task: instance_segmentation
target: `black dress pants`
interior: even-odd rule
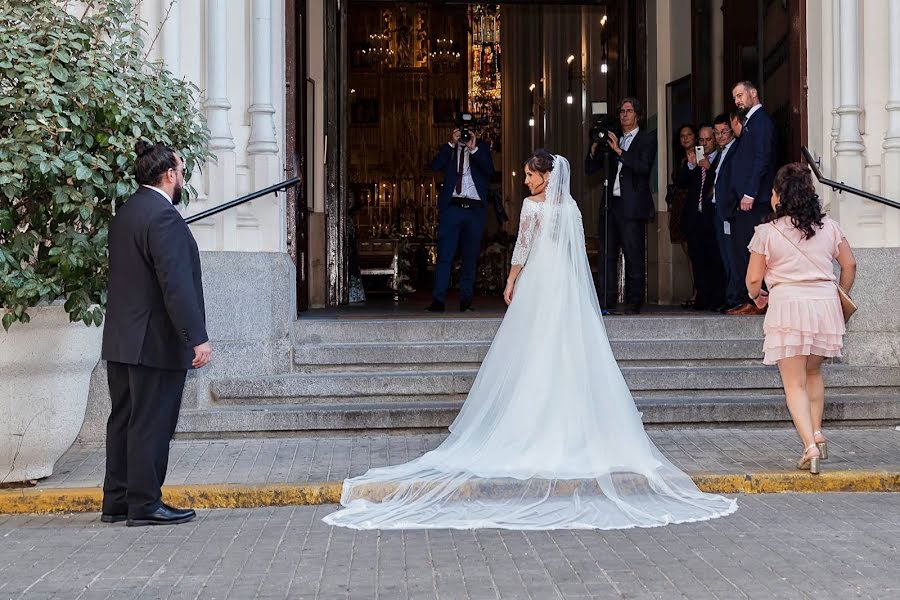
[[[103,512],[107,514],[127,514],[137,516],[155,511],[161,504],[161,491],[168,465],[169,445],[176,427],[187,370],[167,370],[108,361],[107,368],[112,409],[107,425],[107,442],[106,473],[104,483]]]
[[[616,306],[617,294],[617,271],[619,251],[621,248],[625,259],[625,303],[631,305],[642,305],[645,298],[646,260],[646,220],[625,218],[620,212],[613,209],[608,214],[608,228],[604,227],[602,215],[600,229],[601,243],[599,251],[598,296],[602,308],[610,308]],[[604,261],[606,266],[606,276],[604,272]]]
[[[716,239],[714,205],[709,204],[704,207],[703,212],[697,212],[687,236],[688,240],[689,257],[691,261],[696,290],[695,307],[699,309],[711,309],[720,307],[725,300],[726,276],[724,268]]]
[[[755,227],[761,224],[771,210],[769,206],[755,205],[750,211],[737,210],[735,217],[731,220],[732,228],[733,259],[736,271],[736,284],[740,293],[741,301],[745,303],[749,303],[745,281],[749,264],[750,254],[748,246],[755,232]]]

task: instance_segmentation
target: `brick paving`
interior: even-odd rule
[[[417,457],[439,445],[447,434],[432,433],[400,436],[330,438],[270,438],[195,440],[175,440],[172,447],[166,484],[208,484],[221,483],[244,484],[310,483],[342,480],[346,477],[360,475],[370,468],[402,463]],[[650,436],[662,452],[679,467],[689,473],[701,472],[719,474],[792,470],[801,450],[793,429],[743,429],[671,429],[649,430]],[[830,459],[823,464],[827,470],[880,470],[900,472],[900,430],[884,427],[828,430]],[[93,487],[101,485],[104,469],[104,448],[96,446],[74,446],[57,464],[53,476],[39,483],[38,488]]]
[[[828,494],[741,495],[739,512],[724,519],[659,528],[604,532],[581,531],[527,532],[493,530],[360,532],[330,527],[320,521],[334,506],[316,506],[202,511],[195,522],[178,526],[137,528],[101,524],[97,514],[0,517],[0,599],[143,599],[172,598],[247,599],[469,599],[517,598],[541,600],[563,598],[699,599],[774,598],[832,599],[900,597],[896,558],[900,541],[900,494]]]

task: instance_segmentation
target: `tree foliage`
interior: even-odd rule
[[[108,226],[116,208],[138,188],[132,173],[135,141],[139,138],[162,142],[178,150],[185,162],[186,179],[208,159],[208,131],[198,103],[199,89],[190,82],[175,79],[169,71],[147,59],[143,27],[136,17],[132,0],[108,0],[79,3],[78,11],[61,0],[4,0],[0,5],[0,300],[3,310],[2,324],[6,330],[16,321],[28,322],[28,307],[63,299],[71,320],[100,326],[106,301]],[[187,197],[196,197],[196,191],[188,184]]]

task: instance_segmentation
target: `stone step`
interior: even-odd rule
[[[455,418],[462,403],[462,399],[450,401],[425,401],[418,403],[367,403],[352,405],[328,404],[238,406],[181,411],[178,432],[183,436],[230,433],[263,434],[267,432],[356,433],[389,429],[397,430],[446,428]],[[644,423],[649,425],[668,426],[739,425],[773,423],[786,424],[791,420],[782,394],[765,394],[742,397],[717,396],[676,399],[669,397],[649,397],[635,399]],[[900,419],[900,393],[889,395],[875,395],[868,393],[838,393],[828,392],[825,417],[829,424],[865,424],[869,425],[896,424]]]
[[[293,362],[302,371],[327,368],[372,369],[377,365],[389,368],[400,368],[404,365],[420,364],[427,368],[439,364],[463,367],[481,363],[490,346],[490,342],[482,341],[465,342],[400,342],[299,344],[294,347]],[[763,339],[759,338],[729,340],[620,340],[611,342],[613,352],[621,366],[752,365],[761,363]]]
[[[398,398],[407,397],[409,402],[417,402],[421,399],[433,400],[445,396],[467,395],[478,369],[465,369],[412,369],[391,371],[302,373],[214,380],[210,385],[211,400],[216,405],[241,404],[245,405],[323,403],[347,404],[396,402]],[[723,396],[753,395],[768,390],[781,390],[781,380],[776,368],[759,366],[683,367],[632,367],[621,368],[629,387],[636,396],[647,396],[652,392],[664,392],[663,397],[689,397],[719,394]],[[874,394],[892,394],[900,391],[900,369],[854,366],[835,364],[825,368],[826,385],[834,393],[865,389]]]
[[[494,317],[468,318],[446,316],[441,318],[399,319],[300,318],[294,323],[294,339],[297,344],[404,342],[492,341],[502,319]],[[762,316],[737,317],[709,314],[693,316],[665,316],[649,315],[604,317],[604,323],[610,340],[713,340],[758,338],[762,336]]]

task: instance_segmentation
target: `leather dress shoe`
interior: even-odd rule
[[[445,304],[437,301],[434,301],[425,309],[429,312],[445,312]]]
[[[159,508],[152,512],[147,514],[132,516],[128,517],[126,525],[130,527],[139,526],[178,524],[188,522],[196,517],[195,511],[191,509],[176,509],[161,503]]]
[[[635,315],[640,314],[641,310],[641,304],[632,304],[625,307],[624,313],[627,315]]]
[[[116,523],[126,521],[128,517],[127,513],[102,513],[100,518],[101,522],[106,523]]]
[[[473,311],[475,310],[472,308],[472,300],[470,299],[468,300],[461,300],[460,303],[460,312],[464,312]]]
[[[760,315],[765,314],[766,308],[761,309],[752,304],[744,304],[736,308],[729,310],[725,314],[733,316],[739,316]]]

